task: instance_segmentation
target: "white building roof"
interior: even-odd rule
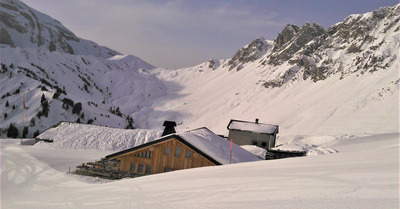
[[[229,131],[230,130],[234,130],[247,131],[259,133],[272,134],[278,131],[278,125],[265,124],[252,122],[235,120],[231,120],[228,126]]]

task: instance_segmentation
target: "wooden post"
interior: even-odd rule
[[[232,162],[232,140],[231,138],[230,147],[230,165]]]

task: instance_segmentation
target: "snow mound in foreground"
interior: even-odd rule
[[[306,152],[306,156],[314,155],[331,154],[338,153],[338,151],[332,148],[326,147],[322,147],[312,144],[287,144],[285,145],[281,145],[277,147],[272,148],[272,150],[293,151],[298,151],[302,152],[302,151]],[[258,147],[254,145],[243,145],[242,148],[252,153],[261,159],[265,159],[265,156],[267,151],[265,149]]]
[[[289,145],[284,145],[277,147],[271,149],[275,150],[292,151],[305,151],[307,156],[311,155],[315,155],[328,154],[338,153],[338,151],[332,148],[326,147],[322,147],[312,144],[291,144]]]
[[[146,143],[154,140],[160,138],[162,132],[153,130],[139,129],[127,130],[94,125],[72,123],[66,122],[62,122],[57,126],[50,128],[41,134],[36,138],[43,139],[48,139],[53,140],[53,143],[39,142],[34,146],[40,146],[64,149],[84,149],[107,150],[115,150],[117,151],[126,149]]]

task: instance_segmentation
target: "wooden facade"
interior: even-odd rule
[[[209,157],[196,148],[189,144],[176,135],[171,136],[164,138],[136,147],[116,153],[110,155],[106,157],[108,160],[116,159],[120,161],[120,170],[132,173],[136,175],[146,175],[166,172],[176,170],[208,166],[219,165],[219,163]]]

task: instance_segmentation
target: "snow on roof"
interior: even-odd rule
[[[149,130],[143,129],[123,129],[94,125],[63,122],[57,126],[50,128],[38,136],[39,139],[49,139],[53,140],[53,143],[39,143],[34,146],[45,146],[64,149],[85,149],[108,150],[122,150],[141,145],[157,139],[161,136],[162,131]]]
[[[227,140],[217,135],[208,129],[206,128],[201,128],[190,131],[178,134],[177,135],[187,142],[195,147],[210,157],[222,164],[230,164],[230,141]],[[251,153],[246,150],[235,144],[232,144],[232,163],[238,163],[243,162],[256,161],[261,160],[257,156]]]
[[[279,125],[274,125],[266,124],[251,122],[235,120],[231,120],[231,121],[228,126],[228,129],[231,130],[252,131],[251,132],[263,133],[270,134],[277,132],[278,126]]]

